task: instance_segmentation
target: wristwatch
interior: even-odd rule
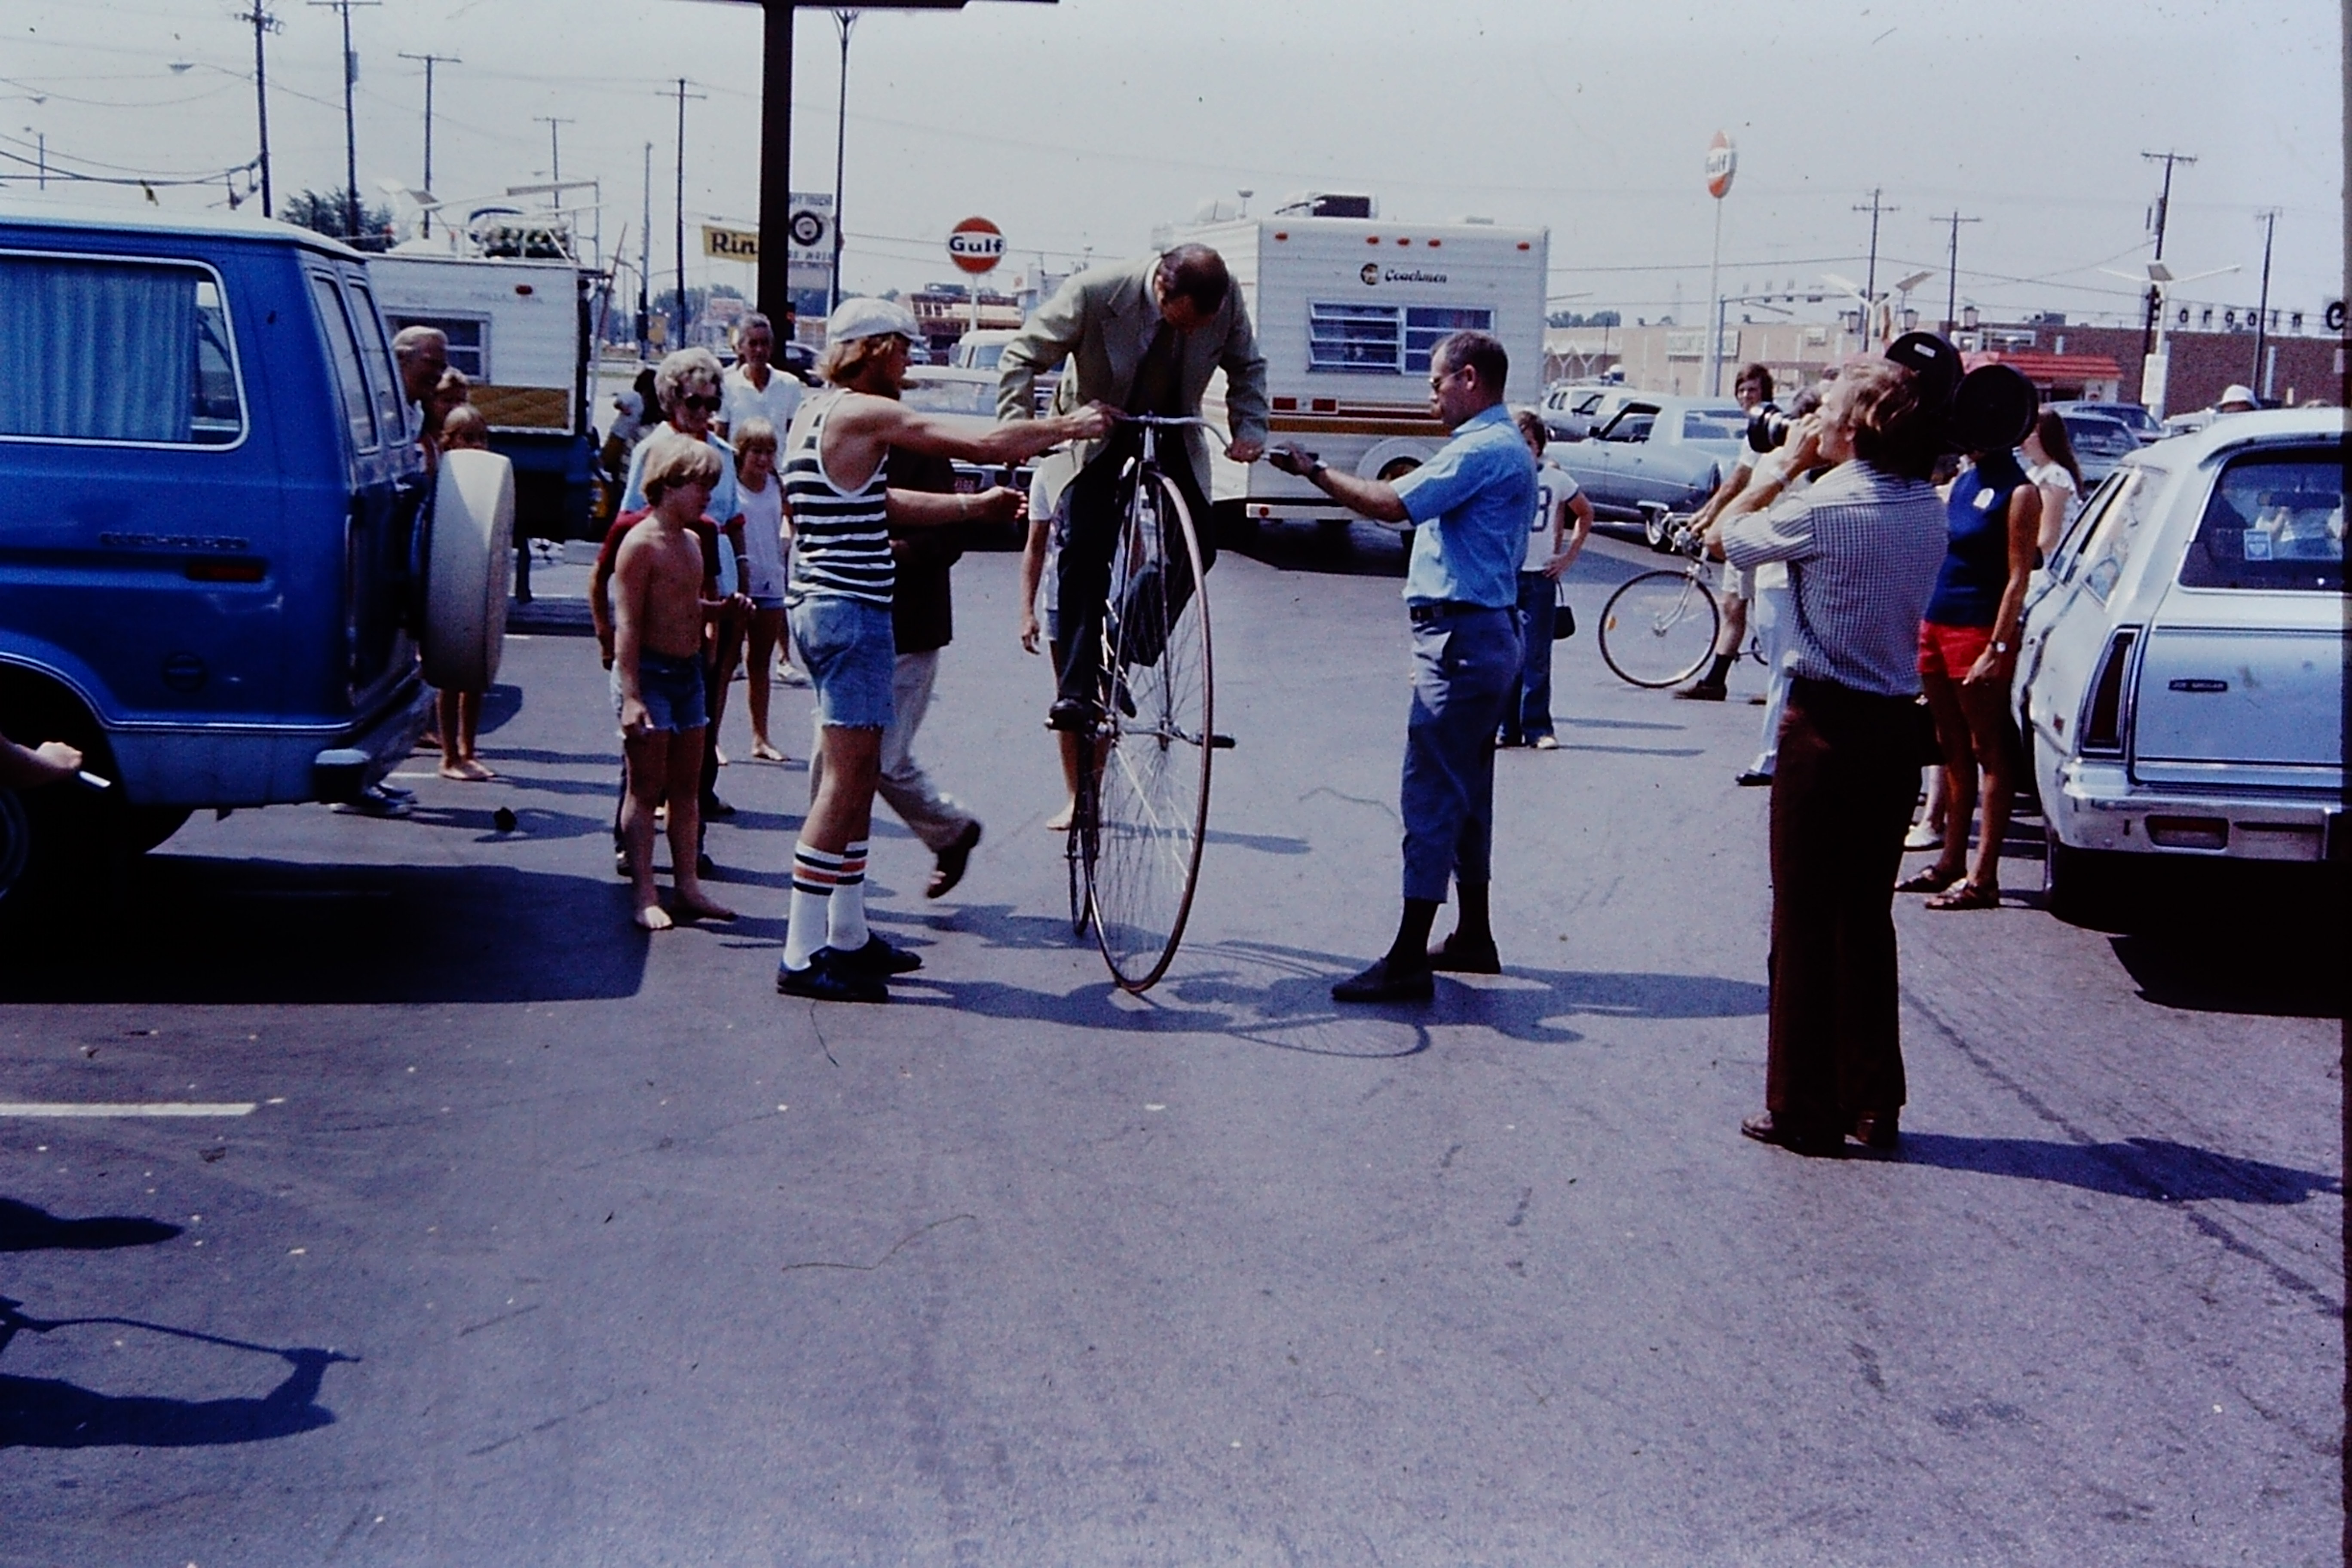
[[[1327,462],[1318,458],[1305,472],[1303,476],[1312,481],[1328,470],[1329,466]]]
[[[2006,654],[2013,650],[2009,643],[1998,640],[1993,640],[1990,645],[1992,651],[2001,654]]]

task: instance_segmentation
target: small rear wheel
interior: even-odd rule
[[[1706,664],[1719,628],[1720,612],[1711,591],[1692,572],[1660,570],[1639,575],[1621,586],[1604,605],[1597,637],[1604,662],[1618,677],[1637,687],[1654,689],[1677,685],[1695,675]]]

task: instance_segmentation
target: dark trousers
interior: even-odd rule
[[[1503,711],[1499,737],[1505,744],[1518,745],[1555,732],[1550,708],[1552,653],[1557,593],[1555,581],[1541,573],[1520,572],[1516,621],[1523,647],[1521,668]]]
[[[1898,1028],[1896,939],[1892,915],[1893,891],[1920,773],[1915,703],[1801,678],[1792,682],[1770,798],[1770,861],[1773,888],[1767,1103],[1777,1122],[1802,1132],[1844,1131],[1859,1112],[1897,1110],[1906,1098]]]
[[[1063,500],[1066,520],[1057,558],[1055,658],[1060,698],[1098,701],[1102,612],[1109,589],[1109,572],[1123,517],[1121,475],[1128,463],[1140,452],[1140,433],[1130,426],[1116,429],[1103,450],[1071,481]],[[1190,512],[1200,544],[1203,571],[1213,564],[1215,554],[1207,500],[1192,473],[1180,431],[1161,431],[1158,439],[1163,471],[1172,480]],[[1169,554],[1159,591],[1167,594],[1167,618],[1172,622],[1191,598],[1194,586],[1181,542],[1171,535],[1167,541]]]

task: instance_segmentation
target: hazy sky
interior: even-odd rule
[[[941,246],[955,219],[984,213],[1009,237],[1005,273],[1141,250],[1153,226],[1251,188],[1253,211],[1306,187],[1371,192],[1389,218],[1430,221],[1468,213],[1551,228],[1552,292],[1565,308],[1700,319],[1716,211],[1703,186],[1704,149],[1717,128],[1738,140],[1740,174],[1722,213],[1726,292],[1862,273],[1870,220],[1851,209],[1883,186],[1879,280],[1933,268],[1914,302],[1940,316],[1950,213],[1983,220],[1959,227],[1959,294],[1992,310],[2130,311],[2132,286],[2099,272],[2147,256],[2145,218],[2160,174],[2140,153],[2173,148],[2199,156],[2177,174],[2166,258],[2180,274],[2238,262],[2242,272],[2185,288],[2182,299],[2250,306],[2257,293],[2263,208],[2280,208],[2272,302],[2311,311],[2342,292],[2342,37],[2334,0],[1063,0],[1052,5],[975,0],[962,14],[869,12],[851,43],[845,282],[870,290],[953,276]],[[604,179],[603,238],[636,247],[646,142],[653,142],[656,277],[669,270],[677,75],[688,77],[688,220],[754,216],[761,19],[754,7],[692,0],[390,0],[353,10],[361,183],[421,177],[422,69],[400,52],[462,56],[437,74],[435,185],[454,200],[547,175],[550,116],[560,116],[563,172]],[[235,19],[246,0],[0,0],[0,153],[28,159],[41,132],[55,164],[94,173],[214,174],[253,155],[252,32]],[[301,0],[267,0],[284,24],[268,47],[276,188],[339,186],[343,164],[336,12]],[[795,186],[831,188],[838,58],[835,22],[820,10],[799,19]],[[689,278],[748,280],[748,268],[689,258]],[[219,202],[217,186],[158,192],[171,205]]]

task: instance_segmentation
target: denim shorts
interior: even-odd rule
[[[830,596],[803,596],[787,607],[790,629],[815,692],[817,721],[823,726],[851,728],[887,728],[894,721],[893,677],[896,660],[896,639],[891,610],[859,601]]]
[[[782,595],[754,595],[752,598],[752,608],[759,613],[783,609],[786,603]]]
[[[703,666],[699,656],[675,658],[645,651],[639,657],[639,692],[647,710],[651,728],[656,731],[680,731],[704,727],[708,721]],[[624,700],[617,666],[612,675],[611,689],[617,717]]]

